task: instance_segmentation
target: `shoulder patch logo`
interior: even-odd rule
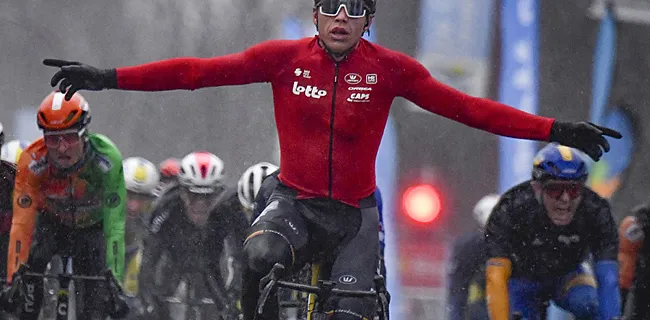
[[[645,237],[644,231],[643,230],[639,224],[635,222],[635,223],[632,224],[625,230],[624,235],[625,238],[632,242],[637,242],[641,240]]]
[[[34,174],[39,175],[47,168],[47,159],[48,158],[44,157],[38,160],[32,160],[29,165],[29,168]]]
[[[262,217],[266,215],[269,211],[275,210],[278,208],[279,202],[277,199],[269,204],[253,222],[251,225],[252,226],[258,223]]]
[[[112,163],[106,156],[97,154],[99,155],[96,156],[96,162],[99,168],[105,173],[106,173],[112,169],[113,168],[113,164]]]
[[[32,203],[32,200],[30,196],[28,195],[22,195],[17,199],[17,203],[20,208],[27,208],[31,207]]]
[[[120,196],[116,193],[111,193],[106,199],[105,201],[106,205],[110,208],[114,208],[118,206],[121,202]]]
[[[150,229],[152,233],[157,233],[161,230],[162,225],[167,219],[170,215],[170,214],[169,210],[165,210],[159,215],[154,218],[151,224],[151,225]]]

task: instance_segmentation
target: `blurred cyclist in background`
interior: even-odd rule
[[[149,226],[149,232],[144,242],[142,269],[139,281],[139,293],[143,302],[142,316],[147,319],[166,319],[171,316],[165,300],[172,296],[182,280],[196,293],[195,299],[205,298],[215,302],[213,317],[219,316],[216,312],[221,311],[230,316],[240,313],[239,300],[241,292],[241,274],[243,254],[243,242],[248,225],[235,189],[227,186],[223,183],[224,173],[224,162],[214,154],[206,152],[193,152],[182,158],[177,182],[172,182],[154,204]],[[163,280],[156,276],[161,267],[165,270]]]
[[[168,158],[164,160],[160,163],[158,168],[160,176],[160,183],[167,184],[176,180],[180,171],[180,159],[171,157],[173,158]]]
[[[650,247],[648,235],[650,231],[650,204],[644,203],[633,208],[628,216],[625,217],[619,228],[620,245],[619,249],[618,260],[620,265],[619,276],[619,281],[623,300],[629,300],[624,303],[625,309],[624,315],[627,320],[646,320],[650,319]]]
[[[483,320],[488,318],[485,300],[485,263],[488,259],[484,238],[485,226],[493,209],[499,201],[499,195],[489,194],[480,199],[473,209],[473,215],[477,223],[478,227],[455,241],[452,251],[450,270],[448,274],[448,311],[450,320],[472,319]]]
[[[277,166],[267,162],[260,162],[246,169],[238,181],[238,186],[237,191],[239,200],[240,200],[248,221],[252,222],[254,212],[256,208],[262,206],[255,201],[262,186],[263,181],[270,175],[279,169]],[[271,195],[269,193],[267,197],[263,197],[264,201]],[[268,192],[272,191],[272,188],[268,188]]]
[[[0,159],[9,162],[16,164],[20,156],[25,149],[29,146],[30,142],[26,141],[18,140],[11,140],[2,146],[0,153]]]
[[[124,176],[127,192],[127,199],[126,206],[127,210],[125,232],[126,249],[125,252],[125,274],[124,289],[127,294],[131,296],[137,295],[138,287],[138,278],[142,256],[142,240],[146,235],[152,207],[152,202],[156,199],[155,192],[160,180],[158,171],[155,165],[146,159],[139,157],[131,157],[123,160]]]
[[[7,258],[7,251],[11,226],[12,212],[12,197],[16,172],[16,168],[12,161],[6,161],[4,158],[6,148],[4,144],[5,140],[5,135],[2,123],[0,123],[0,145],[2,149],[3,158],[0,162],[0,275],[6,278]]]

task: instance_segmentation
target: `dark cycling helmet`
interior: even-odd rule
[[[314,7],[316,7],[320,6],[323,2],[328,1],[337,1],[342,4],[351,1],[363,1],[363,5],[370,15],[374,15],[376,11],[376,6],[377,0],[314,0]]]
[[[533,180],[539,181],[543,181],[551,179],[558,180],[569,180],[586,181],[588,174],[587,166],[582,157],[576,150],[556,143],[551,143],[540,150],[534,158],[532,174]]]

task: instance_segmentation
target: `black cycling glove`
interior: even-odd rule
[[[612,129],[596,125],[590,122],[569,122],[555,121],[551,127],[550,138],[550,142],[556,142],[562,145],[578,149],[584,152],[595,161],[598,161],[604,152],[609,152],[610,146],[605,136],[619,139],[623,137],[620,133]]]
[[[79,62],[54,59],[44,59],[43,64],[48,66],[61,68],[51,79],[51,86],[54,87],[59,84],[59,92],[66,92],[65,100],[70,100],[75,92],[83,89],[97,91],[105,89],[112,89],[117,88],[117,74],[115,69],[99,69],[89,65],[83,64]]]

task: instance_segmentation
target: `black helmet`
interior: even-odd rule
[[[364,8],[368,11],[369,15],[374,15],[376,11],[376,4],[377,0],[361,0],[359,1],[363,1]],[[314,7],[318,7],[324,1],[333,1],[331,0],[314,0]],[[355,1],[353,0],[337,0],[342,3],[349,1]]]

